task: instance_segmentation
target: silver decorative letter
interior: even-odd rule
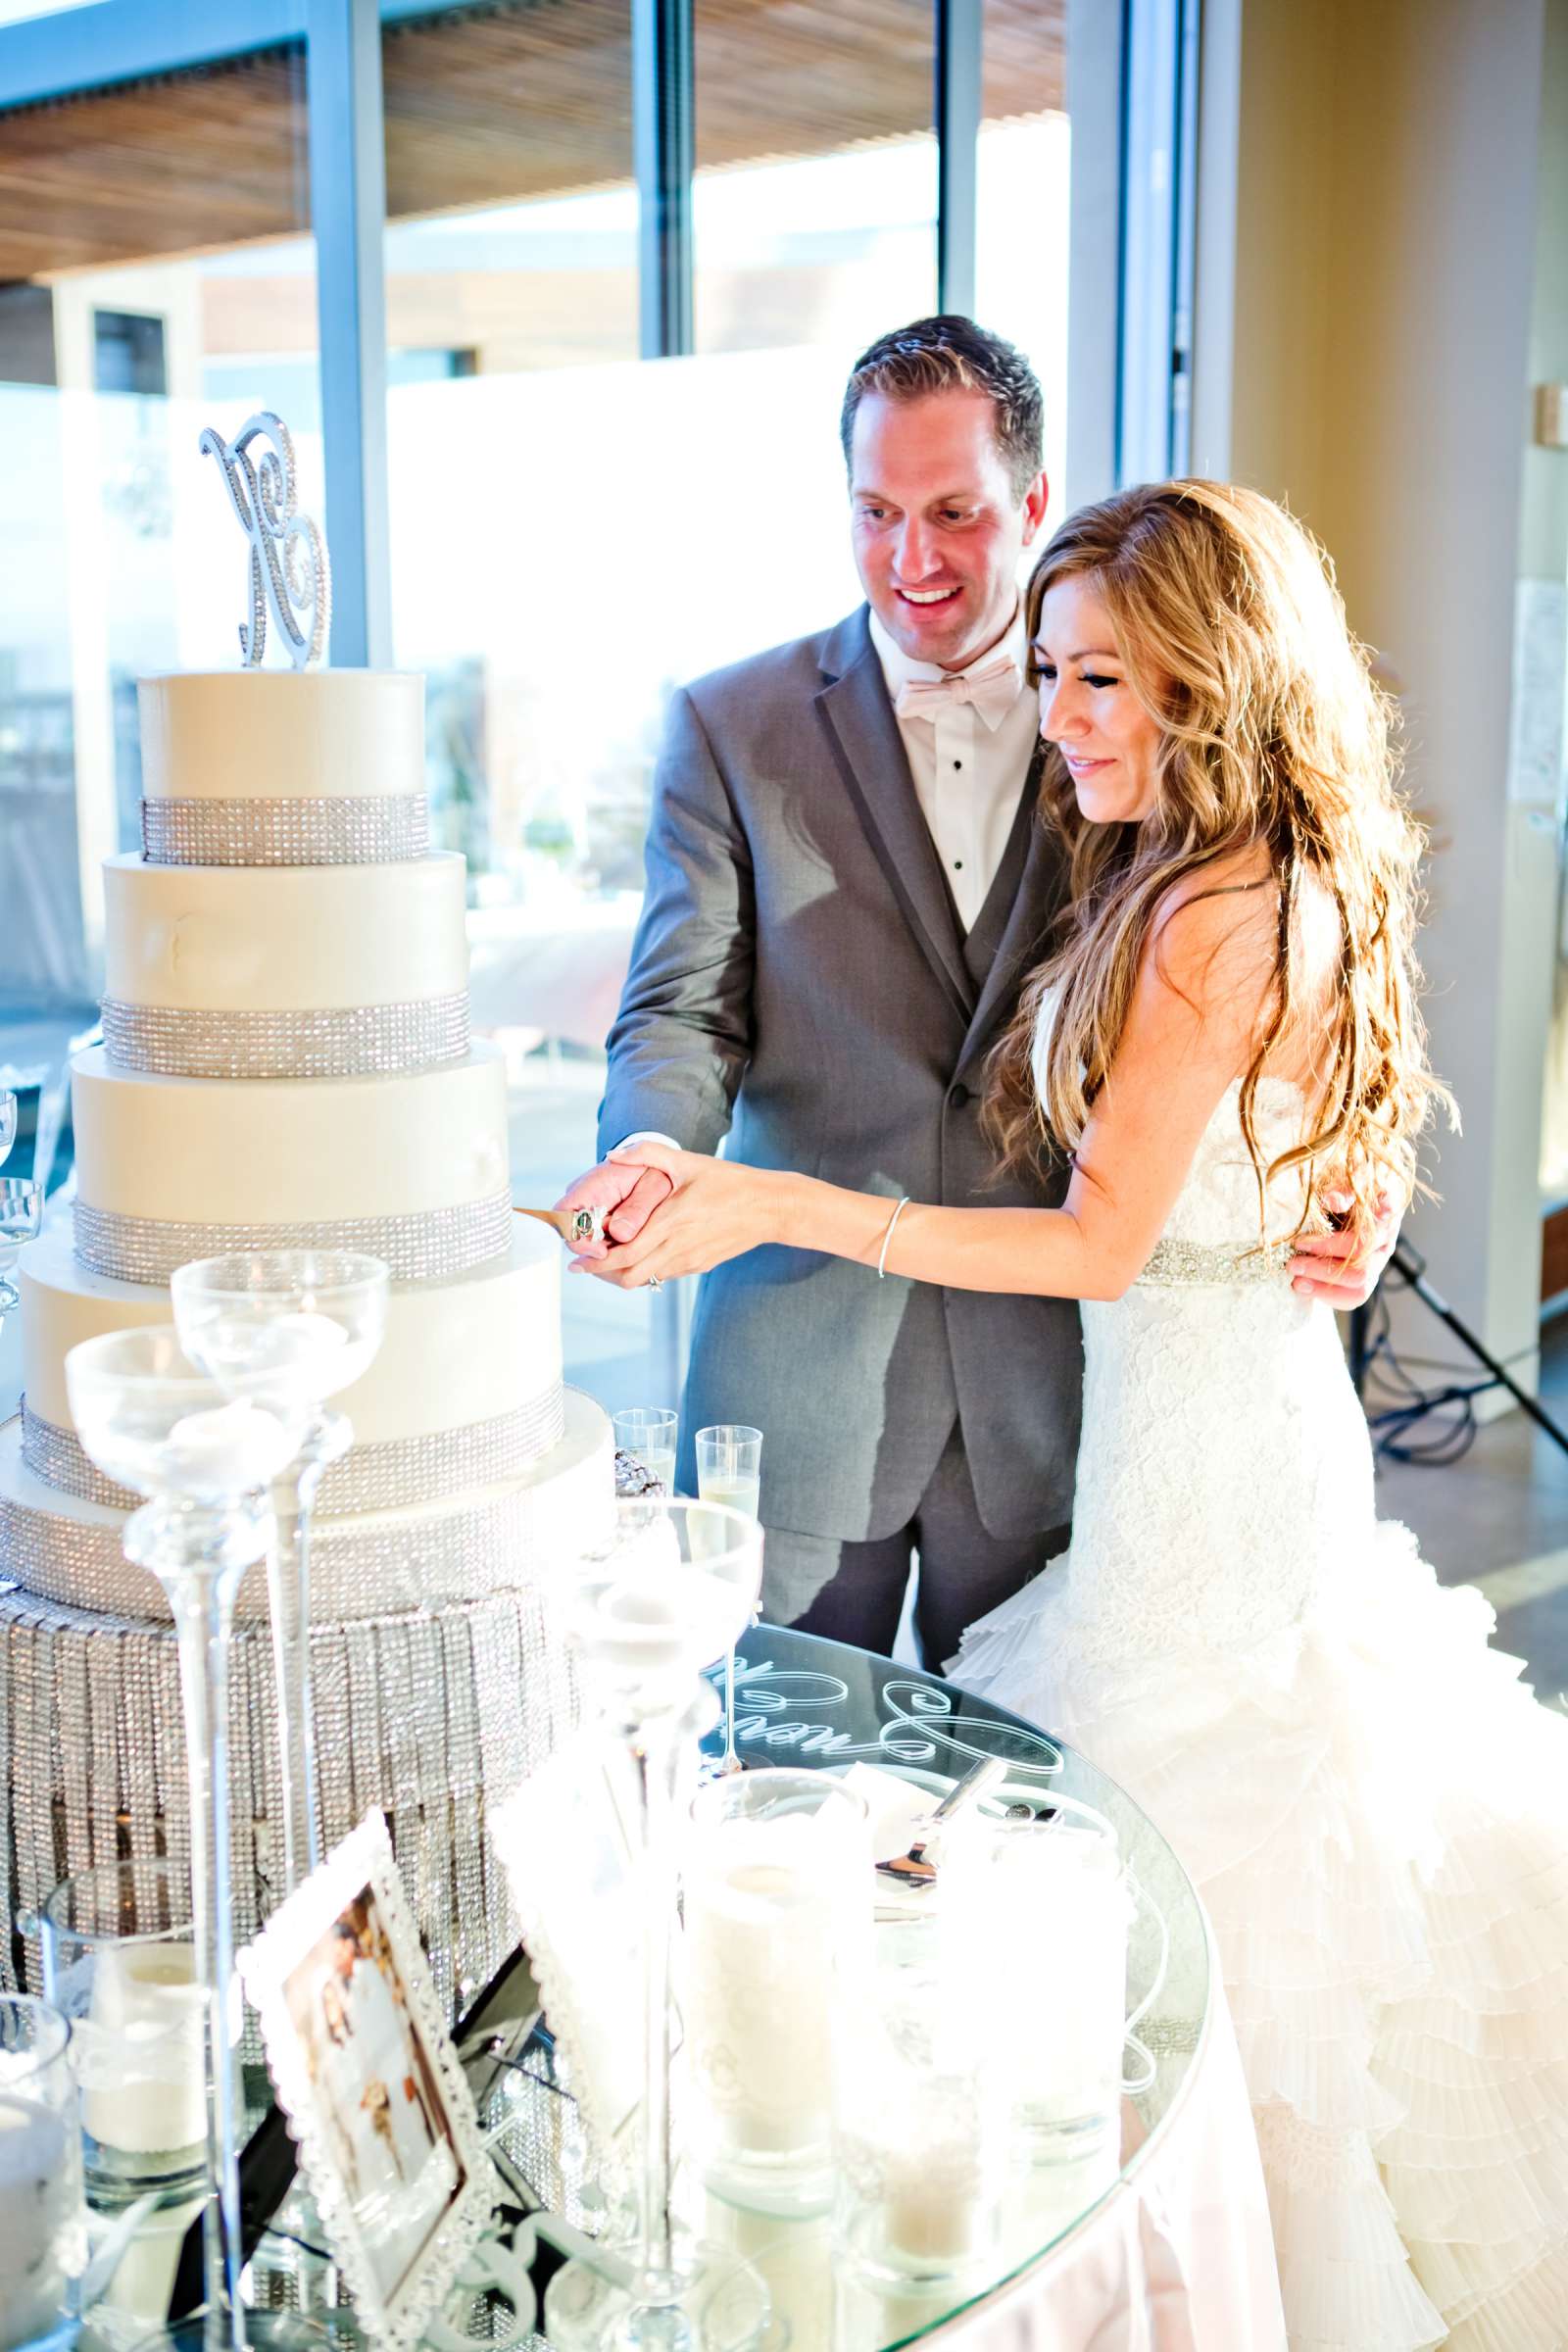
[[[297,481],[292,438],[281,418],[270,411],[252,416],[230,444],[213,427],[201,432],[199,451],[218,457],[236,516],[248,539],[250,618],[238,627],[242,658],[247,666],[259,666],[264,656],[269,609],[289,652],[294,668],[303,669],[320,662],[331,618],[330,566],[321,534],[312,517],[296,513]],[[249,446],[261,435],[270,443],[253,463]]]

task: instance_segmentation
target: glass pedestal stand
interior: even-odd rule
[[[701,1669],[744,1626],[756,1598],[761,1553],[755,1529],[739,1512],[706,1503],[622,1507],[623,1551],[585,1568],[571,1630],[590,1693],[598,1696],[605,1728],[619,1740],[626,1768],[628,1832],[637,1883],[644,2032],[637,2235],[598,2241],[594,2253],[569,2260],[552,2278],[544,2297],[544,2329],[554,2352],[759,2352],[770,2329],[770,2297],[759,2272],[735,2252],[677,2233],[670,2219],[669,1949],[677,1885],[676,1823],[683,1767],[695,1769],[697,1740],[718,1716],[717,1701]]]
[[[269,1600],[277,1704],[285,1891],[292,1892],[320,1860],[317,1802],[310,1646],[310,1523],[316,1495],[325,1470],[347,1452],[352,1442],[352,1426],[344,1414],[318,1408],[313,1415],[297,1456],[272,1487],[274,1534],[268,1555]]]
[[[669,2212],[672,2166],[669,2098],[669,1941],[676,1884],[675,1837],[683,1767],[694,1763],[696,1743],[719,1717],[715,1694],[706,1680],[683,1705],[676,1702],[612,1723],[624,1744],[641,1899],[645,2058],[636,2239],[602,2241],[603,2269],[585,2256],[567,2261],[546,2286],[543,2328],[554,2352],[755,2352],[767,2341],[771,2304],[760,2273],[737,2252],[681,2234]]]
[[[177,2343],[192,2352],[242,2352],[245,2346],[320,2347],[322,2332],[291,2313],[247,2311],[240,2298],[242,2248],[238,2174],[239,2097],[234,2059],[231,2005],[239,1996],[234,1976],[228,1772],[228,1662],[234,1597],[245,1570],[266,1553],[271,1533],[271,1514],[259,1494],[232,1505],[203,1506],[165,1496],[148,1503],[125,1524],[125,1556],[154,1573],[169,1597],[175,1624],[187,1757],[192,1903],[196,1976],[205,1992],[207,2198],[202,2214],[204,2303],[186,2322],[143,2340]]]

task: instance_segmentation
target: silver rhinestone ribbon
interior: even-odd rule
[[[542,1580],[526,1589],[313,1630],[312,1661],[324,1845],[333,1846],[372,1805],[388,1813],[401,1869],[449,2012],[488,1979],[514,1945],[516,1930],[503,1877],[489,1850],[487,1811],[549,1757],[579,1720],[575,1676]],[[10,1986],[15,1910],[38,1905],[63,1874],[93,1862],[166,1855],[177,1875],[189,1862],[185,1761],[176,1647],[171,1627],[135,1624],[11,1591],[0,1598],[0,1982]],[[248,1939],[278,1893],[278,1788],[270,1634],[265,1623],[236,1630],[229,1653],[236,1931]],[[31,1941],[24,1951],[26,1984],[41,1990],[40,1953]]]
[[[366,1252],[385,1260],[396,1283],[414,1283],[456,1275],[506,1254],[512,1239],[511,1197],[503,1191],[485,1200],[401,1215],[251,1226],[153,1219],[99,1209],[78,1198],[74,1208],[74,1254],[91,1271],[127,1282],[165,1285],[178,1266],[190,1260],[241,1250],[313,1248]]]
[[[1295,1252],[1295,1243],[1290,1241],[1262,1247],[1244,1245],[1203,1245],[1169,1239],[1157,1243],[1137,1281],[1137,1287],[1246,1286],[1277,1280]]]
[[[318,1009],[216,1011],[147,1006],[106,997],[101,1004],[105,1046],[110,1059],[119,1067],[157,1074],[248,1079],[340,1077],[412,1071],[462,1057],[470,1050],[468,997],[466,993],[377,1005]]]
[[[437,1504],[318,1520],[313,1528],[311,1552],[312,1623],[341,1622],[530,1585],[603,1524],[611,1500],[605,1461],[594,1455],[535,1486],[496,1488],[452,1508]],[[0,1495],[0,1566],[34,1596],[148,1625],[170,1621],[168,1600],[155,1578],[123,1557],[122,1523],[89,1522]],[[268,1615],[265,1566],[259,1563],[245,1575],[236,1605],[236,1620],[245,1624]]]
[[[349,795],[276,798],[154,798],[141,801],[142,851],[149,863],[181,865],[288,866],[397,862],[425,857],[428,847],[427,802],[423,795]]]
[[[404,1440],[356,1445],[323,1475],[316,1506],[319,1513],[343,1515],[410,1507],[518,1477],[555,1446],[564,1433],[564,1395],[558,1380],[524,1408],[477,1423]],[[59,1492],[111,1508],[132,1510],[141,1498],[108,1479],[88,1457],[74,1434],[36,1414],[23,1399],[21,1454],[30,1473]]]

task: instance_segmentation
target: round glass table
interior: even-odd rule
[[[1124,1792],[1077,1752],[1042,1731],[945,1681],[840,1643],[762,1624],[746,1636],[736,1659],[735,1730],[743,1762],[843,1772],[859,1762],[906,1778],[936,1799],[980,1759],[1001,1757],[1007,1771],[997,1794],[1009,1806],[1045,1811],[1062,1796],[1091,1807],[1110,1821],[1139,1900],[1129,1947],[1128,2009],[1149,2003],[1136,2028],[1148,2085],[1124,2099],[1119,2166],[1018,2168],[998,2258],[955,2284],[902,2290],[860,2279],[835,2251],[829,2218],[792,2222],[729,2205],[697,2189],[679,2200],[703,2236],[731,2246],[762,2271],[794,2352],[889,2352],[968,2312],[1058,2247],[1152,2158],[1200,2045],[1209,2003],[1209,1950],[1204,1920],[1189,1881],[1164,1838]],[[539,2036],[523,2059],[541,2093],[519,2101],[515,2075],[507,2086],[516,2178],[545,2206],[579,2226],[596,2227],[596,2193],[550,2068],[548,2036]]]
[[[700,2233],[751,2259],[765,2277],[780,2322],[761,2352],[889,2352],[967,2316],[1051,2260],[1149,2166],[1164,2143],[1204,2038],[1211,1995],[1206,1923],[1187,1877],[1164,1839],[1123,1790],[1065,1743],[950,1683],[840,1643],[762,1624],[744,1637],[736,1663],[735,1734],[743,1761],[842,1772],[862,1763],[908,1780],[935,1801],[978,1760],[1002,1757],[1007,1771],[994,1797],[1043,1813],[1063,1797],[1092,1807],[1111,1823],[1139,1900],[1129,1941],[1128,2009],[1148,2003],[1137,2025],[1147,2085],[1124,2099],[1117,2159],[1016,2169],[998,2256],[944,2287],[893,2288],[862,2278],[837,2253],[828,2217],[793,2222],[732,2206],[690,2187],[677,2198]],[[513,2026],[497,2039],[485,2024],[465,2039],[464,2056],[515,2221],[531,2211],[537,2230],[534,2282],[540,2294],[556,2260],[548,2217],[596,2235],[607,2214],[570,2095],[556,2078],[553,2045],[525,1970],[516,1970],[504,2003]],[[323,2322],[323,2341],[342,2318],[310,2204],[296,2188],[262,2232],[251,2278],[258,2302],[303,2303]],[[83,2342],[115,2347],[132,2342],[131,2313],[160,2316],[193,2206],[147,2222],[115,2293],[94,2314]],[[502,2303],[480,2294],[459,2335],[508,2339],[515,2324]]]

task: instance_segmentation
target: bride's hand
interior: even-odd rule
[[[629,1290],[709,1269],[764,1243],[783,1240],[783,1175],[648,1142],[626,1147],[609,1155],[612,1161],[659,1169],[669,1177],[673,1190],[631,1242],[611,1249],[592,1269],[598,1276]]]
[[[1351,1194],[1328,1190],[1320,1195],[1324,1207],[1350,1220],[1342,1230],[1300,1236],[1288,1267],[1296,1292],[1324,1299],[1339,1311],[1351,1311],[1367,1303],[1396,1245],[1402,1212],[1384,1192],[1377,1194],[1375,1222],[1368,1232],[1353,1215],[1355,1204]]]

